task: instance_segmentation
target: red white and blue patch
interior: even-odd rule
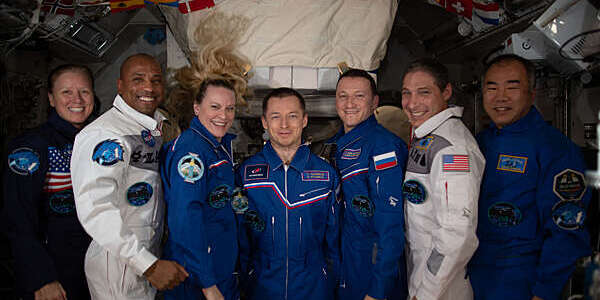
[[[314,197],[293,203],[289,202],[289,201],[280,190],[274,182],[258,182],[254,183],[244,184],[244,189],[264,188],[268,188],[272,189],[281,202],[285,205],[287,209],[292,209],[314,203],[327,198],[331,192],[331,190],[328,190],[324,193],[319,195],[314,196]]]
[[[360,156],[361,152],[361,151],[360,147],[359,149],[345,149],[342,154],[341,157],[341,159],[352,160],[356,159]]]
[[[368,172],[368,168],[364,168],[360,169],[357,169],[347,173],[344,175],[342,175],[342,180],[344,181],[352,177],[363,173],[367,173]]]
[[[269,166],[265,164],[261,164],[257,165],[247,165],[245,168],[245,173],[244,180],[248,181],[249,180],[263,180],[268,179],[269,175],[268,176],[269,170]]]
[[[307,170],[303,172],[302,173],[302,181],[329,181],[329,172],[325,171],[313,170]]]
[[[397,161],[396,155],[394,151],[374,156],[373,159],[375,165],[375,169],[378,170],[382,170],[394,167],[398,164]]]
[[[210,169],[221,166],[222,165],[226,164],[229,162],[225,159],[223,160],[221,160],[214,163],[209,166],[209,170]]]
[[[469,155],[459,155],[451,154],[449,155],[442,155],[442,170],[445,172],[469,172],[470,168],[469,163]]]

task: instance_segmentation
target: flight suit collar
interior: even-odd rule
[[[289,166],[300,172],[305,168],[309,155],[310,150],[307,145],[304,143],[299,146]],[[264,149],[265,156],[267,163],[271,166],[273,170],[283,166],[283,162],[274,149],[269,141],[265,144]]]
[[[447,120],[450,118],[455,117],[459,118],[462,117],[463,111],[463,107],[455,106],[451,106],[428,119],[417,128],[413,131],[415,138],[419,139],[431,133]]]
[[[350,144],[361,138],[364,134],[369,132],[371,129],[377,125],[377,121],[373,113],[371,116],[359,124],[354,128],[347,133],[344,133],[344,128],[342,127],[334,139],[337,140],[337,145],[338,151],[343,149]]]
[[[529,130],[533,128],[538,124],[543,121],[543,118],[537,109],[533,106],[531,106],[530,110],[525,116],[518,120],[502,128],[498,128],[496,124],[492,122],[490,127],[493,131],[498,132],[521,132]]]
[[[48,123],[64,136],[71,140],[74,140],[75,136],[78,132],[79,130],[70,123],[64,119],[59,116],[57,112],[54,109],[50,114],[48,118]]]
[[[139,112],[127,104],[123,98],[119,94],[115,98],[113,105],[115,107],[124,114],[130,117],[135,121],[147,129],[154,131],[158,129],[158,120],[162,120],[163,116],[157,111],[154,112],[154,118],[148,116],[144,114]]]

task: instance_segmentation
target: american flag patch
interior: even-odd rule
[[[469,167],[469,155],[456,155],[452,154],[450,155],[443,155],[442,160],[442,170],[445,172],[469,172],[470,168]]]
[[[70,160],[72,151],[72,147],[67,147],[63,152],[55,147],[48,147],[48,156],[49,168],[47,172],[43,191],[50,193],[54,193],[65,190],[71,189],[72,187],[70,172]]]
[[[393,167],[397,165],[397,161],[396,156],[394,151],[393,151],[386,153],[375,156],[373,158],[376,170],[382,170]]]

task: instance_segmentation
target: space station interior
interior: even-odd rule
[[[283,86],[295,88],[305,97],[309,119],[304,138],[316,153],[341,127],[335,108],[335,88],[341,69],[354,68],[366,69],[376,78],[380,103],[375,114],[381,124],[408,142],[411,130],[401,104],[401,79],[405,68],[414,58],[434,57],[448,67],[454,92],[451,102],[464,108],[463,121],[474,135],[488,127],[490,120],[482,107],[481,74],[485,62],[501,54],[516,54],[534,62],[536,66],[535,105],[548,123],[557,128],[581,148],[589,170],[589,188],[600,187],[600,163],[598,159],[600,94],[600,0],[469,0],[453,1],[431,0],[346,0],[324,1],[301,0],[259,1],[227,0],[132,1],[58,0],[6,0],[0,2],[0,130],[2,134],[2,157],[6,156],[5,145],[13,137],[44,122],[49,108],[45,84],[48,71],[63,63],[82,63],[92,69],[95,80],[96,116],[112,107],[121,62],[134,53],[149,53],[158,59],[167,75],[167,96],[175,87],[174,73],[180,68],[188,65],[193,54],[204,46],[195,36],[197,27],[203,26],[204,41],[224,39],[210,32],[223,32],[206,25],[206,20],[214,13],[242,18],[244,25],[233,28],[238,37],[234,51],[248,59],[249,94],[245,96],[246,104],[237,106],[236,119],[231,131],[238,136],[234,142],[234,158],[238,163],[259,151],[267,137],[261,123],[262,99],[271,89]],[[10,253],[3,238],[0,248],[0,299],[11,293]],[[594,198],[586,216],[594,250],[600,252],[598,192],[594,190]],[[565,299],[582,286],[585,269],[583,262],[565,290]],[[170,111],[168,102],[164,107],[183,128],[188,120],[182,111]]]

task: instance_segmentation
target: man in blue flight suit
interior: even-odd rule
[[[262,123],[270,138],[261,152],[247,160],[238,171],[241,184],[247,195],[248,207],[244,214],[239,216],[244,227],[240,229],[240,261],[246,282],[245,296],[252,300],[275,299],[299,299],[324,300],[333,298],[335,279],[339,265],[339,204],[336,199],[338,180],[335,170],[326,162],[312,153],[306,144],[301,144],[302,131],[308,121],[303,97],[294,89],[280,88],[272,91],[263,101]],[[332,272],[328,272],[327,260],[332,263]]]
[[[406,165],[407,149],[406,144],[399,138],[378,124],[373,114],[379,103],[374,80],[366,71],[353,69],[341,75],[338,81],[336,91],[336,109],[343,123],[343,129],[329,141],[335,150],[329,159],[336,167],[341,177],[344,208],[341,239],[342,255],[341,275],[338,291],[338,297],[345,300],[396,299],[405,299],[405,278],[399,280],[400,273],[405,277],[404,260],[404,217],[402,195],[402,183]]]
[[[479,247],[471,261],[469,271],[475,299],[559,299],[561,291],[575,267],[576,259],[590,254],[589,236],[583,226],[590,195],[586,187],[584,173],[584,163],[578,147],[556,129],[546,123],[541,115],[533,105],[535,76],[535,69],[530,62],[516,55],[503,55],[492,60],[486,67],[482,84],[484,108],[493,122],[489,128],[478,135],[477,140],[487,162],[482,183],[479,204],[479,223],[477,234],[480,241]]]

